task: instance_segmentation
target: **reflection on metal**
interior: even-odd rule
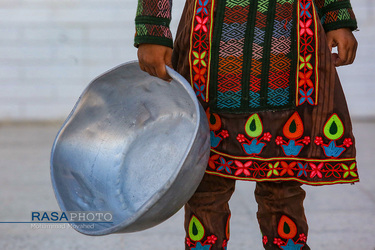
[[[209,158],[209,132],[208,123],[203,109],[197,101],[193,91],[185,79],[170,68],[168,72],[173,80],[168,82],[155,78],[140,70],[137,62],[130,62],[119,66],[107,72],[90,83],[79,99],[77,103],[56,137],[51,154],[51,178],[56,197],[62,211],[110,211],[113,215],[113,223],[98,223],[92,228],[74,222],[76,231],[90,235],[103,235],[112,233],[131,232],[142,230],[157,225],[171,216],[183,206],[195,191],[203,176]]]

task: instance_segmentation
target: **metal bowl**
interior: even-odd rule
[[[58,133],[51,152],[51,176],[56,198],[62,211],[111,211],[113,223],[95,223],[93,228],[84,226],[79,222],[72,223],[77,231],[89,235],[103,235],[112,233],[133,232],[149,228],[162,222],[179,210],[192,195],[201,181],[207,165],[210,147],[208,123],[203,109],[198,102],[193,91],[187,81],[172,69],[167,69],[173,80],[169,82],[153,77],[140,70],[137,62],[131,62],[119,66],[105,73],[90,83],[79,99],[71,113]]]

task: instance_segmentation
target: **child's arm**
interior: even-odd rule
[[[338,53],[333,53],[332,56],[333,61],[335,64],[335,66],[341,66],[345,65],[352,64],[355,58],[356,54],[357,46],[358,44],[351,30],[347,28],[340,28],[342,29],[332,30],[327,32],[327,39],[330,50],[332,51],[332,48],[337,46],[338,50]]]
[[[159,1],[151,0],[138,0],[138,7],[135,21],[136,29],[134,44],[138,49],[138,58],[141,69],[152,75],[166,80],[170,79],[166,71],[165,66],[167,65],[171,67],[171,60],[173,44],[172,36],[169,27],[171,16],[172,0],[157,0]]]
[[[328,44],[330,48],[338,46],[338,54],[334,53],[332,55],[335,65],[336,66],[340,66],[350,64],[354,61],[356,53],[357,46],[357,42],[352,32],[353,30],[357,29],[357,24],[355,16],[351,6],[350,0],[315,0],[316,5],[318,9],[318,13],[320,17],[324,30],[326,31]]]
[[[150,75],[158,77],[165,80],[170,80],[170,76],[167,74],[165,66],[167,65],[172,68],[171,57],[172,59],[172,48],[163,45],[151,44],[140,44],[138,48],[138,57],[140,68],[150,74]]]

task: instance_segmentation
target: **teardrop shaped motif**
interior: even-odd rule
[[[278,226],[278,234],[283,238],[288,239],[292,239],[297,233],[297,229],[296,225],[291,219],[284,215],[283,215],[280,220]]]
[[[189,223],[189,236],[191,240],[195,241],[199,241],[203,238],[205,234],[205,230],[203,226],[199,220],[193,215]]]
[[[209,122],[209,126],[211,131],[216,131],[220,129],[222,124],[221,121],[221,119],[218,114],[210,113],[209,107],[206,111],[206,115]]]
[[[304,130],[304,128],[302,120],[299,115],[298,112],[295,112],[289,119],[286,123],[283,128],[283,132],[285,136],[289,139],[296,139],[300,138],[303,134]]]
[[[325,136],[331,140],[336,140],[340,138],[341,138],[344,133],[344,127],[342,122],[338,116],[336,115],[338,114],[333,114],[330,118],[326,123],[324,127],[324,132]]]
[[[245,130],[247,135],[253,138],[259,137],[262,133],[263,131],[263,127],[262,123],[258,114],[252,114],[254,115],[250,116],[245,125]]]

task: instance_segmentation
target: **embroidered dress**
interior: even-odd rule
[[[341,183],[353,183],[359,181],[356,163],[355,141],[345,98],[326,40],[325,32],[341,28],[357,29],[357,25],[349,0],[187,0],[174,43],[169,28],[172,0],[139,0],[136,22],[135,46],[146,42],[173,47],[173,67],[190,82],[199,100],[205,109],[210,124],[211,142],[211,153],[205,177],[197,191],[185,207],[186,249],[228,249],[230,212],[228,202],[233,191],[235,180],[257,181],[255,193],[258,206],[258,220],[263,236],[263,246],[267,249],[310,249],[307,244],[307,224],[303,208],[304,193],[300,184],[321,185]]]
[[[175,41],[173,61],[174,67],[191,82],[198,98],[206,109],[211,127],[211,156],[207,173],[243,180],[268,181],[295,180],[307,184],[315,185],[356,182],[358,178],[355,156],[355,149],[351,123],[344,95],[326,43],[325,32],[338,28],[347,27],[353,30],[357,28],[355,19],[349,0],[251,0],[243,1],[187,0]],[[171,35],[168,27],[171,15],[172,0],[142,0],[139,4],[136,20],[136,45],[143,42],[160,44],[172,47]]]

